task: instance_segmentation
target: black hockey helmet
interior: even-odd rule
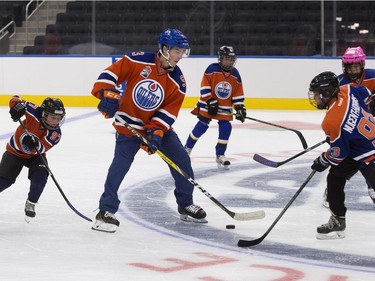
[[[44,127],[51,130],[55,130],[59,128],[61,126],[65,119],[65,110],[64,106],[62,102],[59,98],[53,98],[47,97],[43,102],[41,106],[42,110],[42,117],[41,121]]]
[[[220,66],[223,71],[228,72],[234,67],[237,58],[233,47],[224,45],[220,47],[218,53],[218,62]],[[223,63],[224,59],[230,59],[230,63],[229,64]]]
[[[309,87],[309,91],[308,95],[310,103],[315,107],[319,109],[327,109],[331,101],[337,97],[339,90],[339,83],[338,78],[333,72],[327,71],[319,74],[313,78],[311,82]]]

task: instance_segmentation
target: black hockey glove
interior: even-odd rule
[[[9,112],[13,121],[16,122],[24,115],[26,111],[26,107],[24,103],[20,101],[19,101],[11,108]]]
[[[150,144],[148,145],[144,143],[141,144],[141,148],[146,151],[149,155],[154,154],[159,148],[161,144],[161,141],[163,137],[164,133],[161,129],[157,128],[153,129],[147,129],[146,132],[146,137],[149,141]]]
[[[236,113],[235,115],[235,119],[236,119],[242,122],[242,124],[245,120],[246,116],[246,109],[244,105],[239,105],[235,106]]]
[[[211,116],[216,116],[218,112],[218,102],[215,98],[211,98],[207,100],[207,106],[208,114],[213,115]]]
[[[30,135],[26,135],[22,140],[22,144],[30,150],[30,151],[39,147],[39,142],[38,138]]]
[[[327,169],[330,165],[330,164],[327,159],[324,152],[319,157],[315,159],[311,167],[311,169],[312,169],[318,172],[322,172]]]
[[[121,98],[120,92],[118,90],[114,89],[103,89],[99,91],[101,95],[101,100],[98,106],[99,111],[103,114],[105,118],[112,118],[116,113],[119,107],[119,102]]]

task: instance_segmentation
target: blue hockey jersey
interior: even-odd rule
[[[323,130],[330,139],[330,147],[325,155],[332,165],[337,165],[348,156],[357,161],[366,163],[375,161],[375,119],[369,111],[365,103],[365,101],[371,93],[366,87],[360,85],[356,87],[346,85],[340,87],[340,91],[337,100],[331,104],[322,123]]]

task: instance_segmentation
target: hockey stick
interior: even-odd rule
[[[248,247],[256,245],[261,243],[281,218],[290,206],[308,183],[314,175],[316,171],[314,169],[307,178],[287,204],[279,215],[264,234],[260,237],[256,239],[252,240],[244,240],[240,239],[237,244],[240,247]]]
[[[229,210],[208,192],[184,171],[178,167],[175,163],[162,152],[159,149],[155,152],[170,166],[174,169],[196,187],[203,193],[232,218],[239,221],[253,220],[257,219],[261,219],[265,217],[264,211],[257,211],[245,213],[237,213]],[[143,136],[134,128],[126,122],[126,121],[116,113],[115,118],[130,131],[144,143],[147,145],[150,145],[149,141]]]
[[[286,127],[276,124],[261,120],[255,118],[249,117],[246,116],[245,118],[249,120],[255,121],[261,123],[276,127],[287,130],[291,131],[297,134],[301,142],[304,149],[306,149],[308,146],[306,141],[304,137],[300,131],[290,128]],[[224,113],[226,112],[221,110],[218,112]],[[234,113],[227,112],[230,113],[232,115],[237,115]]]
[[[290,128],[286,127],[276,124],[272,123],[257,119],[250,117],[244,117],[247,119],[261,123],[276,127],[287,130],[291,131],[297,134],[301,142],[304,149],[306,149],[308,146],[306,141],[304,137],[300,131]]]
[[[312,150],[328,141],[328,138],[326,138],[326,139],[310,147],[291,157],[283,161],[277,162],[267,159],[264,157],[258,154],[254,154],[253,159],[258,162],[264,165],[271,167],[276,168],[284,164],[289,162],[294,159]]]
[[[36,147],[35,149],[38,155],[42,161],[45,167],[53,180],[59,191],[69,207],[78,215],[84,219],[88,221],[92,222],[92,220],[79,212],[70,202],[66,196],[55,178],[46,161],[43,157],[39,150]],[[21,119],[19,119],[19,123],[20,123],[23,129],[28,136],[31,137],[31,136]]]

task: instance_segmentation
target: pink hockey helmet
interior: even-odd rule
[[[365,63],[366,56],[364,52],[361,47],[351,47],[347,48],[343,56],[342,57],[342,62],[346,64],[361,63],[364,65]]]
[[[364,52],[361,47],[351,47],[347,48],[343,56],[342,57],[342,66],[344,74],[346,74],[352,81],[357,82],[363,74],[363,70],[365,66],[365,62],[366,56]],[[359,73],[358,70],[355,72],[351,71],[351,65],[356,65],[354,64],[358,64],[360,65],[360,69]]]

